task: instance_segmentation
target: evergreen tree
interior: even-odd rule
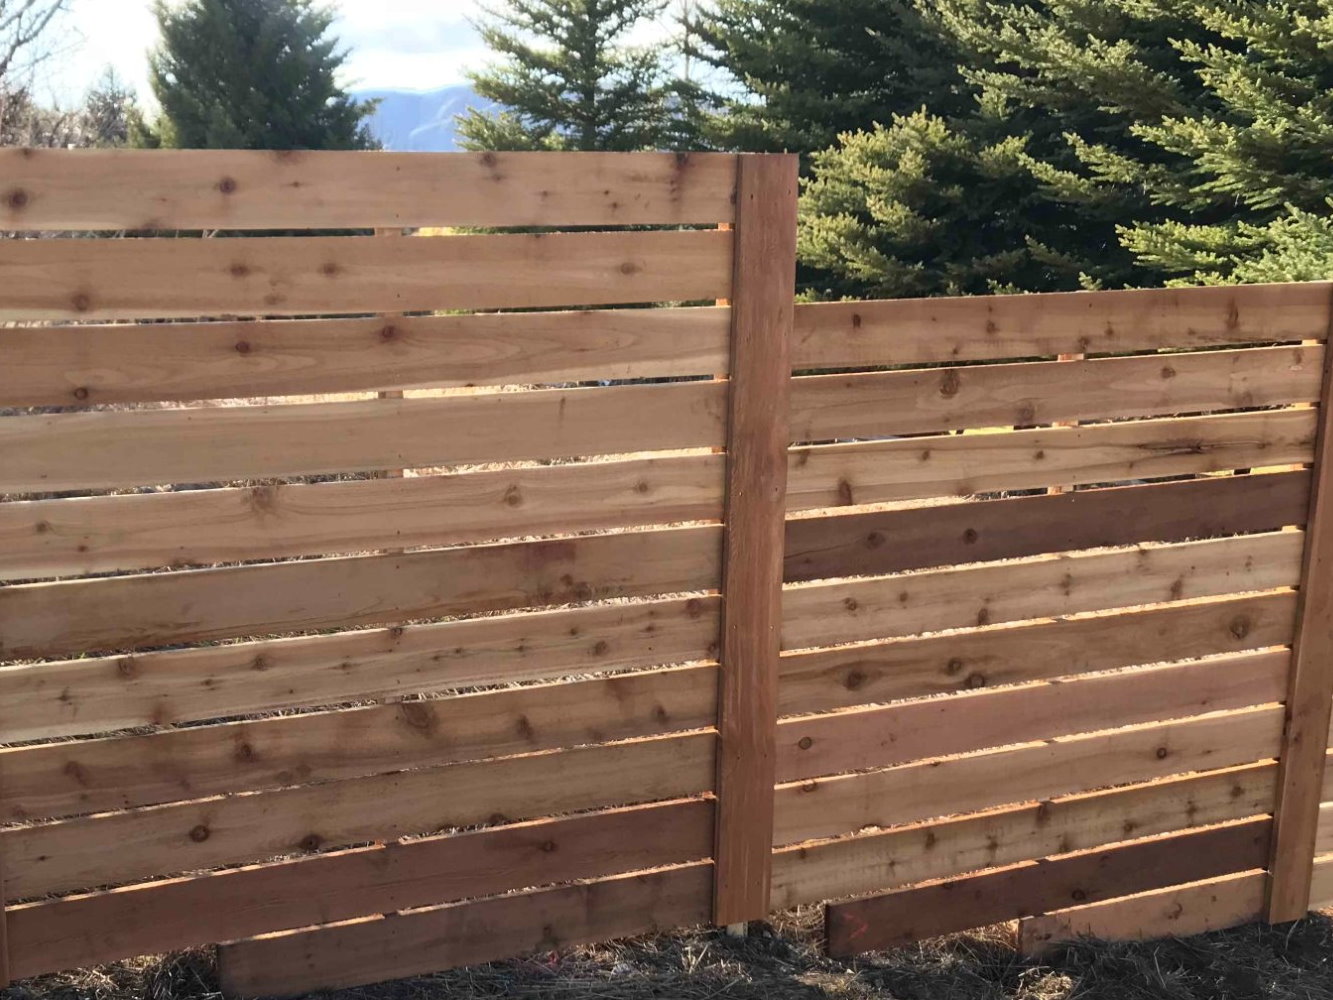
[[[971,104],[956,68],[958,58],[947,35],[919,9],[917,0],[716,0],[691,21],[692,51],[739,83],[745,93],[717,97],[722,111],[708,120],[707,137],[717,146],[740,150],[809,152],[831,146],[840,134],[889,123],[896,114],[910,114],[927,105],[935,115],[952,116]]]
[[[502,106],[498,112],[472,110],[457,119],[463,146],[470,149],[543,149],[627,151],[688,145],[689,118],[684,88],[672,79],[664,46],[631,46],[626,38],[637,27],[663,13],[667,0],[510,0],[502,10],[489,10],[489,19],[479,26],[483,39],[502,60],[470,76],[476,93]]]
[[[334,76],[346,57],[329,31],[335,14],[312,0],[190,0],[178,7],[159,0],[154,9],[163,39],[150,58],[150,81],[163,113],[143,144],[188,148],[310,149],[362,149],[376,146],[363,122],[373,106],[354,102],[337,84]]]

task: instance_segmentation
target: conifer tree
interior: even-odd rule
[[[332,9],[308,0],[189,0],[179,7],[159,0],[154,9],[162,37],[150,60],[150,82],[163,113],[141,143],[186,148],[312,149],[362,149],[376,146],[363,121],[373,107],[355,102],[336,82],[335,75],[345,58],[330,30],[334,16]]]
[[[664,45],[630,45],[631,32],[663,13],[667,0],[510,0],[501,8],[488,10],[489,17],[479,27],[484,41],[501,58],[485,69],[470,76],[476,93],[500,106],[496,111],[471,110],[457,119],[463,146],[472,149],[547,149],[624,151],[679,147],[688,143],[689,115],[683,86],[673,80]]]

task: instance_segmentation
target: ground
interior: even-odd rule
[[[818,909],[788,914],[741,941],[710,931],[651,937],[325,995],[328,1000],[684,1000],[1327,1000],[1333,1000],[1333,919],[1319,914],[1297,923],[1273,928],[1255,925],[1188,939],[1114,945],[1087,943],[1069,946],[1042,963],[1023,960],[1012,948],[1012,927],[1002,926],[934,941],[918,947],[846,962],[825,959],[818,949]],[[0,992],[0,1000],[211,1000],[217,996],[210,959],[202,953],[163,960],[141,960],[94,971],[42,979]]]

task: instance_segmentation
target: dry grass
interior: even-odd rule
[[[1041,963],[1026,961],[1012,949],[1012,927],[1002,926],[928,942],[917,947],[846,962],[827,959],[819,952],[819,908],[790,912],[742,941],[709,930],[657,936],[470,968],[323,996],[327,1000],[669,1000],[1324,1000],[1333,1000],[1333,921],[1321,914],[1279,929],[1256,925],[1186,939],[1127,944],[1082,943],[1067,947]],[[0,1000],[211,1000],[218,996],[210,957],[202,952],[161,960],[137,960],[93,971],[36,980],[0,993]]]

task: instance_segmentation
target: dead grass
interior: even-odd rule
[[[655,936],[459,970],[321,996],[326,1000],[921,1000],[1333,1000],[1333,920],[1321,914],[1278,929],[1257,925],[1185,939],[1128,944],[1081,943],[1067,947],[1041,963],[1024,960],[1012,949],[1012,926],[1000,926],[928,942],[917,947],[846,962],[827,959],[819,952],[819,908],[790,912],[741,941],[710,930]],[[88,972],[43,978],[0,992],[0,1000],[213,1000],[218,996],[210,956],[200,952],[161,960],[143,959]]]

